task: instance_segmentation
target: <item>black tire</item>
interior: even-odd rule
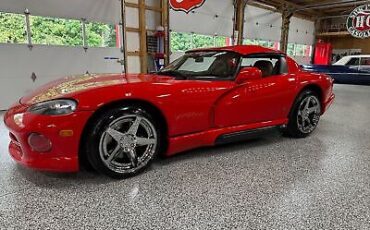
[[[110,109],[99,114],[92,122],[89,129],[86,133],[85,141],[83,150],[90,165],[97,171],[110,177],[117,179],[122,179],[136,175],[149,167],[152,162],[158,154],[160,150],[161,136],[161,132],[158,125],[149,113],[139,106],[130,105]],[[142,125],[145,123],[145,127],[139,126],[136,130],[137,133],[142,132],[147,128],[154,129],[152,135],[156,138],[149,139],[152,140],[156,139],[156,144],[149,144],[146,146],[138,146],[132,147],[132,144],[123,145],[123,139],[127,140],[130,138],[121,138],[119,143],[108,131],[108,129],[113,123],[115,127],[113,130],[118,131],[125,135],[133,126],[135,117],[140,117]],[[150,146],[149,153],[141,156],[146,161],[140,162],[140,155],[137,153],[136,162],[130,154],[124,151],[124,148],[131,148],[135,150],[141,148],[141,152],[145,148],[147,151]],[[113,149],[118,149],[117,157],[112,159],[108,164],[103,153],[108,153],[107,148],[111,145]],[[116,165],[120,164],[124,165],[128,160],[132,163],[130,170],[129,166],[122,167],[113,167],[115,163]],[[115,121],[123,122],[119,127]],[[139,136],[141,138],[150,138],[148,133],[148,137]],[[127,124],[132,121],[131,125]],[[110,138],[110,142],[106,141]],[[127,167],[127,171],[123,169]],[[112,153],[116,150],[112,150]]]
[[[318,124],[320,118],[321,112],[321,103],[318,95],[316,92],[307,89],[301,92],[295,101],[289,115],[289,121],[286,127],[282,129],[284,135],[296,138],[304,138],[310,135],[316,128]],[[305,129],[301,126],[303,117],[299,115],[299,111],[302,109],[303,103],[307,103],[308,99],[309,103],[315,104],[316,111],[311,114],[305,114],[307,120],[306,123],[309,122],[307,126],[309,128]],[[314,110],[314,107],[310,108]],[[300,114],[303,114],[302,110]]]

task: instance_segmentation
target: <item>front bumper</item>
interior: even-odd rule
[[[27,112],[27,106],[19,104],[16,104],[4,115],[4,122],[9,130],[11,139],[9,146],[9,151],[12,158],[19,163],[25,166],[36,169],[41,170],[61,172],[74,172],[79,170],[79,162],[78,155],[81,135],[84,127],[88,119],[93,113],[90,111],[79,111],[69,115],[57,116],[38,115]],[[52,146],[51,151],[44,153],[36,152],[28,145],[28,138],[31,133],[38,133],[43,135],[50,139]],[[72,130],[73,135],[69,136],[61,136],[61,130]]]

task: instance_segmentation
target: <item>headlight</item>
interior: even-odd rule
[[[29,112],[37,114],[48,115],[62,115],[69,114],[75,111],[77,106],[77,102],[73,100],[67,99],[60,99],[58,100],[54,100],[38,103],[32,106],[28,109]]]

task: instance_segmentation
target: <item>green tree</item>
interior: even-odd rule
[[[78,20],[53,18],[37,16],[30,16],[30,22],[33,44],[56,45],[79,46],[83,46],[82,29],[82,22]],[[26,43],[25,16],[23,15],[8,13],[0,13],[0,43]],[[88,46],[93,47],[116,47],[116,41],[115,26],[101,23],[89,23],[86,25],[87,39]]]
[[[34,44],[57,45],[80,46],[82,45],[82,39],[81,22],[77,20],[73,20],[53,18],[48,18],[37,16],[31,16],[31,22],[32,40]]]
[[[214,39],[216,39],[216,47],[221,47],[226,46],[226,39],[227,39],[226,37],[218,36]]]
[[[181,51],[183,52],[192,49],[192,41],[191,34],[175,32],[171,32],[171,50],[174,51]]]
[[[25,16],[17,14],[3,13],[0,12],[0,42],[5,43],[25,43],[26,41],[25,24]]]
[[[193,34],[193,40],[194,48],[204,48],[211,47],[215,46],[215,43],[214,36],[210,36],[195,34]]]
[[[116,43],[116,38],[115,29],[114,25],[110,25],[99,23],[88,23],[86,27],[88,40],[88,45],[92,47],[115,47]]]
[[[211,36],[207,35],[193,34],[177,32],[171,32],[171,50],[174,51],[179,51],[183,52],[191,49],[198,48],[214,47],[214,46],[218,47],[227,45],[226,44],[226,37],[218,36]]]

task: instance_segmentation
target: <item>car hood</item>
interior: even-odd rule
[[[20,104],[28,105],[59,98],[69,98],[74,96],[74,95],[88,91],[106,87],[123,87],[127,84],[134,84],[148,82],[148,83],[159,82],[164,82],[175,81],[172,77],[154,75],[146,74],[103,74],[99,75],[95,74],[87,74],[85,75],[72,76],[59,79],[42,86],[31,93],[27,95],[20,99]]]

